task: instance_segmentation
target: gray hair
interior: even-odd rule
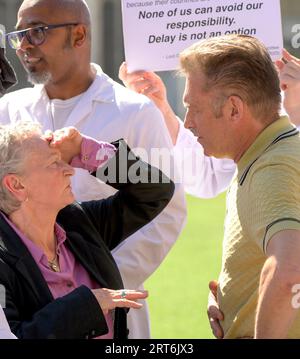
[[[6,214],[10,214],[19,208],[21,204],[9,191],[3,184],[3,180],[6,175],[11,174],[21,175],[24,171],[24,160],[29,151],[24,150],[24,144],[34,137],[41,136],[41,125],[32,121],[18,121],[7,125],[0,126],[0,210]]]

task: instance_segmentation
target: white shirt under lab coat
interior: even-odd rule
[[[53,101],[50,101],[42,85],[9,93],[0,99],[0,123],[7,123],[21,119],[35,120],[41,123],[44,130],[49,129],[54,130],[63,126],[75,126],[82,133],[100,140],[111,142],[123,137],[131,148],[144,148],[149,156],[152,148],[159,148],[172,149],[172,144],[165,123],[159,110],[145,97],[129,90],[118,84],[105,75],[98,65],[92,64],[97,71],[96,79],[87,91],[74,100],[74,107],[64,122],[57,123],[53,113]],[[168,206],[155,220],[127,239],[112,252],[119,268],[126,288],[141,288],[143,283],[157,268],[163,260],[175,242],[184,225],[186,216],[185,200],[182,185],[177,184],[175,194]],[[222,161],[218,160],[214,161],[204,156],[202,148],[191,136],[190,143],[197,151],[197,161],[202,161],[198,179],[194,184],[186,185],[187,192],[203,197],[213,197],[229,185],[229,174],[227,169],[222,167]],[[80,201],[104,198],[116,192],[111,187],[100,183],[86,171],[78,169],[72,183],[75,196]],[[130,332],[130,338],[150,338],[149,321],[146,304],[142,310],[130,310],[128,317],[128,325]],[[151,162],[151,156],[145,160]],[[183,145],[185,136],[190,136],[183,134]]]

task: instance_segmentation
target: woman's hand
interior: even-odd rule
[[[139,299],[144,299],[148,297],[148,292],[139,290],[113,290],[105,288],[95,289],[91,291],[95,296],[102,310],[105,315],[107,314],[109,310],[113,310],[117,307],[122,307],[140,309],[142,306],[142,304],[135,301]]]
[[[82,136],[80,132],[74,127],[67,127],[61,129],[54,132],[50,131],[46,131],[43,137],[45,140],[49,142],[50,147],[58,149],[61,153],[62,160],[68,163],[70,163],[74,157],[80,154],[81,152]]]

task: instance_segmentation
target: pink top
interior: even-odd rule
[[[55,299],[67,295],[79,286],[84,285],[91,289],[101,288],[99,284],[92,278],[86,270],[75,258],[72,252],[65,246],[66,236],[66,232],[56,223],[54,230],[57,240],[57,245],[56,249],[58,257],[60,272],[55,272],[50,269],[48,264],[48,260],[42,249],[25,236],[2,212],[0,212],[9,224],[18,235],[31,254],[38,266],[54,298]],[[74,158],[70,164],[74,167],[79,167],[94,171],[100,166],[104,165],[114,154],[116,150],[114,146],[110,144],[96,141],[84,136],[81,149],[81,155]],[[109,312],[105,317],[109,331],[107,334],[96,338],[97,339],[113,339],[113,313]]]

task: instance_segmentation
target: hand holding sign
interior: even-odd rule
[[[282,60],[275,61],[279,70],[279,74],[281,85],[281,87],[284,92],[283,104],[285,109],[288,113],[291,120],[295,125],[300,126],[300,59],[293,56],[287,51],[283,49],[282,56]]]

